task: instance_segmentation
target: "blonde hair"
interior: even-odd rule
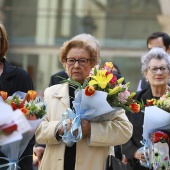
[[[65,69],[65,67],[67,55],[70,49],[75,48],[82,48],[88,52],[90,57],[90,60],[93,66],[94,66],[100,63],[100,50],[98,41],[92,35],[88,34],[80,34],[74,37],[70,40],[65,42],[60,49],[59,58],[60,61],[63,65]]]

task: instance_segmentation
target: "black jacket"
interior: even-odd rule
[[[55,85],[60,83],[61,81],[62,83],[63,77],[65,79],[69,78],[68,77],[67,73],[63,70],[61,71],[60,71],[54,74],[50,77],[50,81],[49,86]]]
[[[4,63],[4,67],[3,72],[0,77],[0,90],[2,90],[8,92],[8,96],[11,96],[14,92],[18,91],[27,92],[28,90],[32,90],[34,89],[33,84],[31,78],[27,72],[20,67],[12,66],[5,58],[1,61]],[[33,161],[32,156],[29,156],[19,161],[19,166],[21,169],[22,170],[32,170],[32,165]],[[27,147],[20,158],[20,159],[25,156],[29,155],[33,155],[33,147],[35,143],[35,138],[33,137],[30,141]],[[7,161],[0,159],[0,164],[3,164]],[[0,157],[4,157],[4,156],[0,151]]]
[[[0,79],[0,90],[2,90],[8,92],[8,96],[11,96],[14,92],[18,91],[27,92],[29,90],[30,90],[34,89],[33,84],[31,78],[27,72],[20,67],[13,66],[5,59],[3,59],[4,65],[3,73],[1,74]]]

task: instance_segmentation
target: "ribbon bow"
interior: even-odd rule
[[[70,147],[76,142],[82,138],[82,133],[81,124],[80,115],[76,115],[70,108],[67,108],[65,113],[62,114],[62,118],[61,122],[64,130],[64,135],[61,136],[63,141],[64,142],[65,142],[68,147]],[[66,129],[67,125],[67,120],[72,121],[72,124],[70,130],[67,131]]]
[[[21,169],[18,165],[19,162],[23,159],[30,156],[32,157],[32,155],[28,155],[26,156],[25,156],[18,160],[12,160],[8,158],[4,157],[0,157],[0,159],[3,159],[8,161],[10,163],[8,163],[1,165],[0,164],[0,169],[4,167],[8,167],[9,165],[9,170],[16,170]]]

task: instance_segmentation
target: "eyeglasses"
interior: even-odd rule
[[[170,71],[169,70],[167,67],[162,67],[164,66],[160,67],[156,67],[152,66],[154,67],[148,67],[151,72],[151,73],[156,74],[159,69],[163,75],[164,74]]]
[[[66,58],[66,63],[69,65],[74,65],[77,61],[80,66],[84,66],[87,65],[87,64],[90,59],[82,58],[78,59],[70,58]]]

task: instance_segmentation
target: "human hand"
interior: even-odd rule
[[[57,134],[60,136],[64,135],[64,129],[62,124],[61,124],[58,129]],[[67,120],[67,124],[65,124],[66,131],[68,132],[70,129],[72,124],[72,120],[68,119],[70,120]]]
[[[146,162],[144,154],[140,152],[137,150],[134,154],[134,158],[139,160],[143,162]]]
[[[85,120],[81,119],[81,121],[82,133],[83,137],[89,137],[90,139],[91,131],[91,126],[90,122],[89,122]]]
[[[37,146],[39,147],[34,147],[33,150],[34,154],[37,156],[38,162],[40,162],[43,156],[45,148],[41,146]]]
[[[126,159],[125,155],[123,155],[122,162],[125,164],[129,163],[128,162],[127,157]]]

